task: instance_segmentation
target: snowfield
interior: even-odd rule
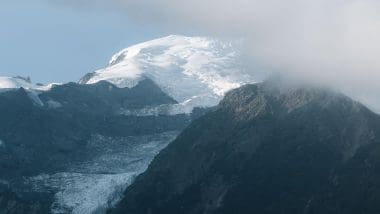
[[[133,87],[141,80],[145,78],[149,78],[159,85],[162,90],[176,100],[186,109],[197,107],[207,107],[216,105],[221,99],[227,91],[239,87],[244,84],[257,82],[254,78],[245,71],[240,59],[241,55],[237,50],[238,42],[224,42],[214,39],[202,37],[189,37],[174,35],[142,43],[125,49],[113,56],[107,67],[97,71],[82,79],[80,83],[92,84],[104,80],[112,83],[119,87]]]

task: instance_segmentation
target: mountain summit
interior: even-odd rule
[[[112,213],[125,213],[144,214],[148,213],[217,214],[237,213],[241,214],[256,213],[276,214],[281,213],[304,214],[319,214],[332,213],[337,214],[380,213],[379,199],[380,137],[380,116],[375,114],[362,105],[341,94],[326,89],[314,88],[292,88],[280,86],[279,82],[267,82],[254,85],[247,85],[229,92],[217,107],[202,117],[196,120],[174,141],[155,158],[147,171],[138,177],[125,193],[124,199]]]
[[[225,42],[214,39],[202,37],[189,37],[174,35],[135,45],[125,49],[114,55],[106,68],[88,74],[79,81],[83,84],[92,84],[104,80],[108,81],[119,87],[132,87],[144,78],[148,78],[154,81],[163,91],[176,100],[180,104],[192,107],[199,106],[214,106],[219,102],[227,91],[241,86],[248,83],[256,82],[256,80],[246,73],[243,66],[240,62],[240,54],[236,47],[237,43],[229,42]]]

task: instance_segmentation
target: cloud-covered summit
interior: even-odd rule
[[[245,39],[248,53],[252,62],[257,66],[269,71],[282,72],[296,76],[301,79],[326,84],[343,91],[375,108],[380,109],[380,83],[380,60],[377,59],[380,54],[380,2],[375,0],[290,0],[286,1],[274,0],[196,0],[189,1],[179,0],[141,0],[137,1],[125,0],[98,0],[94,1],[84,0],[66,1],[54,0],[66,4],[79,5],[83,8],[115,8],[123,10],[128,15],[137,21],[154,25],[159,25],[175,29],[186,27],[196,29],[201,35],[213,35],[227,37],[241,37]]]

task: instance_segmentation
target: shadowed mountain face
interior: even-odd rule
[[[81,85],[73,83],[55,87],[51,90],[37,96],[23,89],[0,93],[0,116],[1,120],[0,129],[0,138],[3,142],[3,148],[0,152],[6,153],[1,156],[0,169],[6,171],[2,176],[14,178],[20,175],[38,174],[41,170],[53,170],[68,162],[83,158],[82,149],[92,133],[96,133],[111,136],[121,136],[140,135],[158,133],[160,128],[164,131],[177,129],[176,123],[165,123],[166,120],[183,122],[184,118],[180,119],[181,116],[173,117],[136,117],[117,114],[117,110],[123,108],[130,109],[163,104],[175,103],[175,101],[166,95],[148,79],[132,89],[120,89],[105,81],[94,85]],[[149,124],[145,129],[138,129],[134,126]],[[164,127],[166,124],[172,127]],[[36,98],[41,100],[36,102]]]
[[[145,170],[151,159],[159,151],[175,138],[182,129],[188,125],[194,115],[178,114],[173,115],[161,114],[133,115],[134,111],[176,104],[177,102],[167,95],[151,80],[145,79],[133,88],[119,88],[107,82],[100,82],[90,85],[83,85],[72,83],[53,87],[51,90],[37,93],[29,90],[17,89],[0,93],[0,213],[103,213],[107,206],[113,203],[117,197],[118,192],[122,192],[133,177]],[[124,114],[126,110],[133,113]]]
[[[265,83],[254,85],[248,85],[229,92],[216,109],[196,120],[172,143],[155,158],[146,172],[139,176],[133,184],[129,186],[122,201],[111,213],[155,214],[165,213],[170,214],[198,214],[258,213],[264,214],[293,213],[316,213],[320,214],[333,213],[380,213],[380,206],[378,202],[380,195],[380,117],[358,103],[341,94],[318,88],[298,88],[294,89],[284,86],[274,86],[278,83]]]

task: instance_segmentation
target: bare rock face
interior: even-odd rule
[[[168,214],[241,213],[265,213],[269,214],[288,213],[296,214],[301,213],[380,213],[380,205],[376,202],[380,195],[380,117],[362,105],[339,93],[320,88],[287,87],[275,82],[270,82],[244,86],[228,93],[217,108],[196,120],[172,143],[157,156],[146,172],[139,176],[134,183],[126,190],[124,199],[111,213],[156,214],[164,213]]]

